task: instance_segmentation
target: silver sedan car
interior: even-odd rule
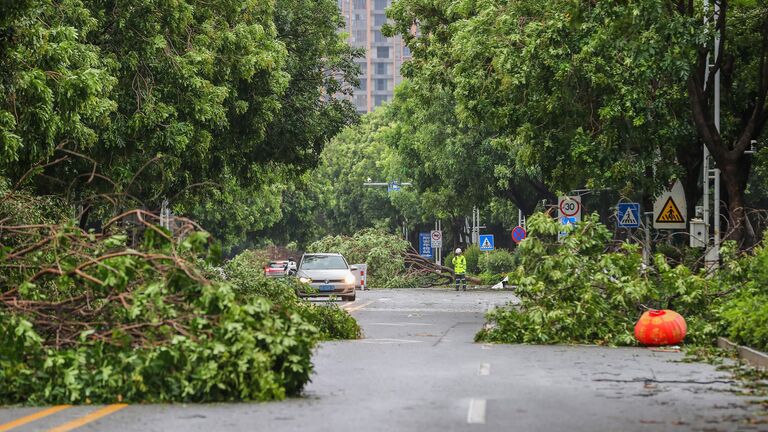
[[[307,297],[337,296],[346,301],[355,301],[355,293],[356,279],[352,271],[357,269],[350,267],[344,257],[337,253],[310,253],[304,254],[298,267],[297,276],[301,282],[313,288],[310,292],[300,292],[299,295]]]

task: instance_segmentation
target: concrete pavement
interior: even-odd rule
[[[366,333],[363,340],[324,343],[315,355],[316,373],[303,398],[260,404],[163,405],[132,405],[80,426],[83,431],[409,431],[588,431],[697,431],[768,430],[768,424],[755,423],[756,409],[746,398],[734,395],[731,377],[709,365],[681,363],[682,354],[638,348],[612,348],[581,346],[486,345],[472,342],[484,322],[483,314],[488,308],[515,299],[509,291],[455,291],[428,289],[422,290],[380,290],[359,292],[357,302],[343,305],[357,318]],[[17,431],[47,430],[68,420],[76,419],[100,407],[78,407],[64,410],[12,430]],[[0,432],[4,423],[41,409],[0,409]]]

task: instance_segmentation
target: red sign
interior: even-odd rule
[[[516,226],[512,231],[512,239],[517,245],[521,242],[527,237],[527,233],[525,229],[521,226]]]
[[[572,217],[578,214],[580,210],[580,202],[569,198],[561,200],[559,207],[561,216]]]

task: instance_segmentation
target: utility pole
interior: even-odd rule
[[[710,153],[707,147],[703,143],[703,167],[702,171],[703,191],[703,216],[707,229],[705,256],[705,266],[709,268],[716,267],[719,263],[719,250],[721,242],[720,221],[720,170],[716,168],[710,168]],[[715,71],[714,87],[713,116],[716,129],[720,133],[720,68]],[[710,72],[710,68],[716,64],[719,56],[720,30],[715,31],[714,44],[714,64],[710,64],[710,59],[707,55],[704,84],[706,92],[706,85]],[[710,200],[710,180],[714,180],[713,215],[713,238],[711,244],[709,240]],[[720,15],[720,7],[717,1],[713,1],[714,12],[712,21],[717,25]],[[704,0],[704,23],[708,22],[709,0]]]
[[[479,233],[481,228],[485,228],[485,226],[482,226],[480,222],[480,210],[477,206],[473,206],[472,215],[472,224],[470,233],[471,239],[471,244],[479,244]]]

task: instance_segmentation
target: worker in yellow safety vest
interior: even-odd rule
[[[455,290],[458,291],[461,285],[464,291],[466,291],[466,268],[467,270],[466,257],[462,253],[461,247],[455,250],[455,255],[452,260],[452,263],[454,267],[455,279]]]

